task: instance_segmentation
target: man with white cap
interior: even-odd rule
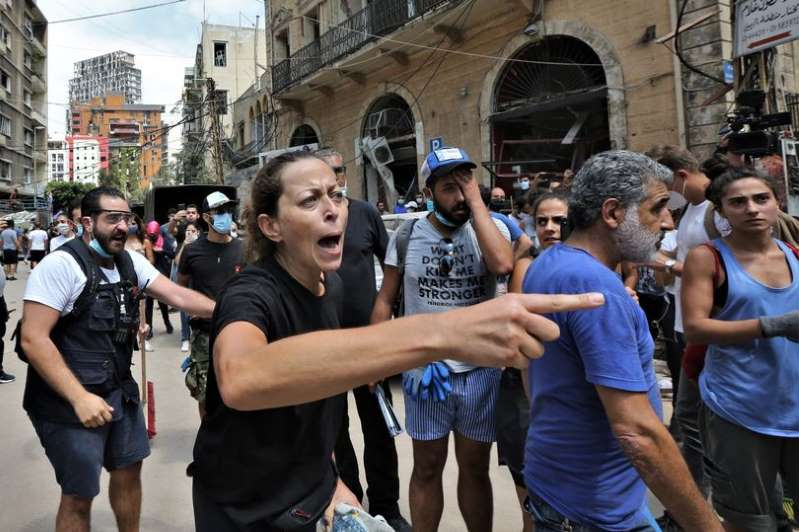
[[[424,218],[408,221],[393,234],[387,250],[383,284],[372,314],[372,323],[388,320],[399,294],[405,315],[444,311],[474,305],[495,297],[496,276],[510,273],[513,267],[513,255],[509,240],[505,238],[483,202],[477,182],[471,173],[476,166],[461,148],[443,148],[429,153],[421,169],[419,179],[426,184],[425,194],[432,198],[434,210]],[[499,387],[500,369],[476,367],[457,360],[444,360],[403,374],[407,431],[413,440],[414,465],[410,483],[409,498],[413,529],[418,532],[437,530],[443,511],[442,473],[447,459],[449,434],[454,431],[456,457],[459,467],[458,496],[460,508],[468,530],[490,530],[493,511],[489,465],[490,449],[495,437],[494,408]]]
[[[192,288],[215,301],[224,284],[244,266],[244,248],[241,240],[230,236],[237,201],[229,199],[224,193],[217,191],[208,195],[204,200],[202,216],[208,227],[208,232],[183,250],[178,267],[178,284]],[[200,416],[204,416],[205,391],[209,360],[209,341],[210,321],[194,317],[190,320],[191,328],[189,367],[186,376],[186,384],[192,396],[198,401]]]

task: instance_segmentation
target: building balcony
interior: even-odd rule
[[[47,126],[47,118],[40,112],[35,109],[30,109],[30,115],[31,119],[36,123],[42,126]]]
[[[31,76],[31,87],[34,94],[41,94],[46,92],[46,85],[43,79],[37,74],[33,73]]]
[[[289,57],[274,65],[272,69],[273,93],[283,92],[316,73],[322,68],[347,58],[380,36],[389,35],[409,23],[445,6],[453,7],[463,0],[375,0],[337,26],[332,27],[317,39],[295,52]]]
[[[9,99],[8,93],[4,87],[0,86],[0,101],[7,102]]]
[[[32,153],[32,157],[35,162],[40,163],[46,163],[47,161],[47,157],[46,152],[39,150],[34,150]]]
[[[7,144],[6,136],[2,134],[0,134],[0,147],[5,147]]]
[[[8,53],[10,50],[9,46],[5,44],[1,39],[0,41],[0,55],[4,55]]]
[[[35,36],[30,39],[30,43],[32,47],[34,54],[42,58],[47,57],[47,52],[46,48],[42,42]]]

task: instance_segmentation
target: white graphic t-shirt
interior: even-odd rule
[[[426,217],[417,221],[412,232],[405,259],[404,284],[405,314],[410,315],[426,313],[443,312],[454,308],[471,306],[493,298],[496,286],[495,275],[488,271],[470,222],[457,229],[451,236],[453,247],[452,257],[453,267],[446,276],[440,269],[441,259],[449,254],[444,238]],[[385,265],[397,267],[397,231],[392,235],[386,254]],[[455,372],[465,372],[475,368],[475,366],[454,360],[446,360],[447,365]],[[500,221],[493,220],[503,234],[510,242],[507,230]]]

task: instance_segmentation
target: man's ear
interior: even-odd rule
[[[433,193],[432,189],[426,186],[425,186],[422,191],[425,197],[425,199],[432,199],[433,197]]]
[[[81,219],[81,224],[83,227],[85,232],[90,233],[92,233],[93,229],[92,217],[88,216],[83,216]]]
[[[623,221],[626,213],[626,209],[622,207],[618,199],[614,198],[609,198],[603,202],[600,216],[603,222],[611,229],[617,229]]]
[[[278,220],[266,214],[260,214],[257,218],[257,224],[262,234],[275,243],[282,241],[282,234]]]

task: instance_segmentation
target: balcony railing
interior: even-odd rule
[[[345,56],[353,53],[378,36],[389,34],[410,21],[446,4],[456,4],[463,0],[375,0],[340,24],[331,28],[315,40],[297,51],[288,58],[276,64],[272,70],[273,92],[277,93],[291,86],[325,66],[329,65]]]

